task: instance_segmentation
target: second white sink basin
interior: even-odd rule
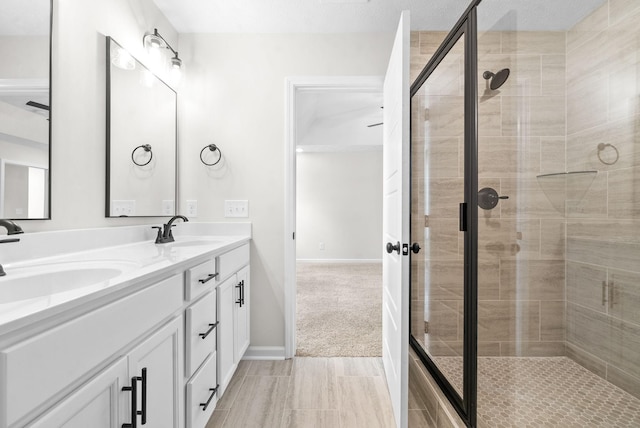
[[[87,286],[105,282],[135,268],[138,264],[119,261],[99,261],[91,262],[55,263],[16,268],[5,268],[7,275],[0,278],[0,304],[11,303],[23,300],[47,296],[65,292]]]

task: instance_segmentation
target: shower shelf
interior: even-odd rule
[[[537,178],[542,178],[561,177],[565,177],[565,179],[567,175],[591,175],[595,176],[598,172],[597,170],[587,170],[583,171],[576,171],[566,172],[556,173],[542,174],[537,176]]]
[[[566,201],[571,201],[575,204],[580,202],[590,187],[596,176],[599,171],[593,170],[586,170],[582,171],[575,171],[537,175],[538,182],[547,198],[558,212],[565,213],[566,205]]]

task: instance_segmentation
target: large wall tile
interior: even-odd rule
[[[568,171],[589,170],[605,171],[632,167],[640,163],[640,117],[633,117],[619,120],[573,134],[567,136],[567,167]],[[598,147],[599,143],[608,143],[614,145],[619,154],[617,162],[615,150],[611,147],[605,147],[600,153],[600,157],[605,161],[614,165],[607,165],[601,162],[598,157]]]
[[[612,292],[610,296],[612,300],[609,302],[610,314],[626,322],[634,323],[640,326],[640,272],[628,272],[611,269],[609,272],[609,281],[612,288]],[[640,263],[637,270],[640,271]]]
[[[568,218],[575,218],[579,217],[590,218],[607,217],[607,199],[608,195],[607,188],[607,172],[602,172],[594,176],[591,174],[574,174],[566,176],[566,192],[567,196],[566,209],[566,214]]]
[[[449,32],[439,31],[430,31],[428,32],[419,32],[419,43],[420,53],[424,55],[433,55],[444,40]]]
[[[610,25],[614,26],[622,21],[627,20],[634,20],[637,24],[637,15],[640,11],[640,4],[635,0],[609,0],[610,20]]]
[[[538,258],[540,249],[540,220],[491,219],[487,220],[479,220],[478,243],[478,260],[493,259]]]
[[[531,174],[539,172],[540,164],[540,139],[536,137],[529,138],[485,136],[480,136],[478,144],[478,173],[480,177],[505,177],[520,176],[527,173]]]
[[[566,137],[541,137],[540,150],[541,151],[540,158],[540,174],[567,172],[565,156],[566,148]]]
[[[566,131],[565,122],[565,96],[521,96],[517,97],[509,96],[502,96],[502,104],[503,120],[502,125],[503,135],[540,136],[564,136]]]
[[[612,268],[630,271],[637,271],[640,258],[640,244],[631,240],[612,240],[586,239],[568,236],[567,241],[567,260],[570,260]]]
[[[625,322],[612,317],[610,319],[611,330],[610,328],[611,340],[608,361],[616,367],[633,375],[640,378],[640,360],[638,357],[640,354],[640,325]]]
[[[567,303],[567,342],[576,346],[605,361],[611,361],[612,351],[612,344],[620,341],[620,334],[616,337],[612,337],[613,332],[610,326],[610,318],[603,314],[575,304]]]
[[[543,55],[541,58],[541,95],[545,95],[556,96],[566,94],[566,55]]]
[[[540,341],[553,341],[564,342],[565,338],[565,302],[563,297],[561,300],[553,301],[540,301]]]
[[[502,53],[527,54],[565,54],[566,35],[565,32],[535,32],[520,31],[516,32],[502,32]]]
[[[450,301],[436,300],[430,300],[427,302],[428,308],[428,313],[429,331],[429,336],[442,341],[454,341],[458,340],[459,329],[462,327],[458,325],[459,309],[459,300]]]
[[[606,0],[604,4],[597,9],[577,24],[567,32],[567,51],[569,52],[574,49],[574,48],[583,44],[595,37],[601,35],[601,32],[607,29],[609,24],[609,6]]]
[[[540,254],[540,258],[545,259],[555,259],[564,260],[565,256],[565,220],[561,219],[542,219],[540,225],[541,229]]]
[[[429,218],[428,239],[426,240],[425,259],[458,259],[461,257],[458,246],[459,242],[459,235],[463,233],[459,231],[459,222],[458,218],[452,219],[447,219]]]
[[[424,164],[428,165],[425,169],[428,171],[430,179],[448,177],[459,177],[459,163],[460,159],[459,146],[459,142],[457,137],[431,137],[424,153]]]
[[[524,95],[536,96],[541,94],[541,55],[507,55],[503,54],[499,55],[490,54],[478,56],[478,86],[480,94],[495,94],[515,96]],[[504,84],[497,90],[493,90],[484,91],[488,88],[489,80],[484,79],[483,75],[486,70],[495,73],[505,68],[510,68],[510,75]],[[564,92],[555,94],[553,95],[560,95]]]
[[[607,273],[606,268],[567,260],[566,298],[568,302],[580,305],[599,312],[605,313],[607,308],[606,301],[603,305],[603,284],[607,279]],[[604,294],[605,301],[608,297]]]
[[[564,260],[503,260],[500,265],[500,300],[564,300],[565,268],[565,264]]]
[[[605,361],[594,356],[583,349],[573,344],[566,342],[566,356],[570,358],[582,366],[601,377],[606,379],[607,365]]]
[[[606,379],[613,384],[626,391],[635,397],[640,398],[640,377],[634,376],[628,373],[618,369],[616,367],[609,365],[607,368],[607,372]]]
[[[461,96],[428,96],[425,101],[425,104],[429,110],[428,116],[429,124],[429,137],[441,137],[462,136],[464,133],[464,98]]]
[[[568,83],[567,92],[567,133],[572,134],[582,130],[604,124],[608,121],[609,87],[607,79],[608,75],[606,70],[596,70],[592,72],[575,79]]]
[[[500,201],[501,211],[502,217],[520,218],[560,218],[564,217],[564,211],[559,211],[552,203],[552,199],[546,195],[545,191],[548,191],[548,187],[542,187],[535,175],[532,173],[530,177],[510,178],[501,179],[501,186],[503,195],[509,196],[509,199]],[[551,182],[551,186],[562,186],[557,188],[564,191],[564,181],[558,181],[557,183]]]
[[[615,218],[640,219],[640,167],[609,171],[609,201],[609,216]]]
[[[482,341],[512,341],[516,339],[526,341],[537,341],[540,337],[539,333],[540,323],[539,302],[517,301],[481,301],[478,305],[478,338]]]
[[[487,97],[481,96],[479,100],[478,109],[478,134],[481,136],[498,136],[502,135],[501,97],[497,96],[493,96]]]

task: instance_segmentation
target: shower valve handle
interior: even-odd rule
[[[500,200],[504,200],[510,198],[507,196],[499,196],[496,190],[492,188],[487,187],[482,189],[478,193],[478,206],[485,210],[489,210],[495,208]]]

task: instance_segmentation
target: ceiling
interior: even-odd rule
[[[367,126],[382,123],[382,92],[362,91],[332,90],[323,91],[313,90],[306,91],[302,90],[297,92],[296,105],[296,136],[298,148],[308,152],[343,151],[380,150],[382,143],[382,126]]]
[[[153,0],[179,33],[332,33],[355,32],[394,32],[402,10],[411,10],[411,30],[432,30],[449,31],[472,0]],[[567,30],[606,0],[484,0],[479,7],[479,21],[486,29],[503,30]]]

